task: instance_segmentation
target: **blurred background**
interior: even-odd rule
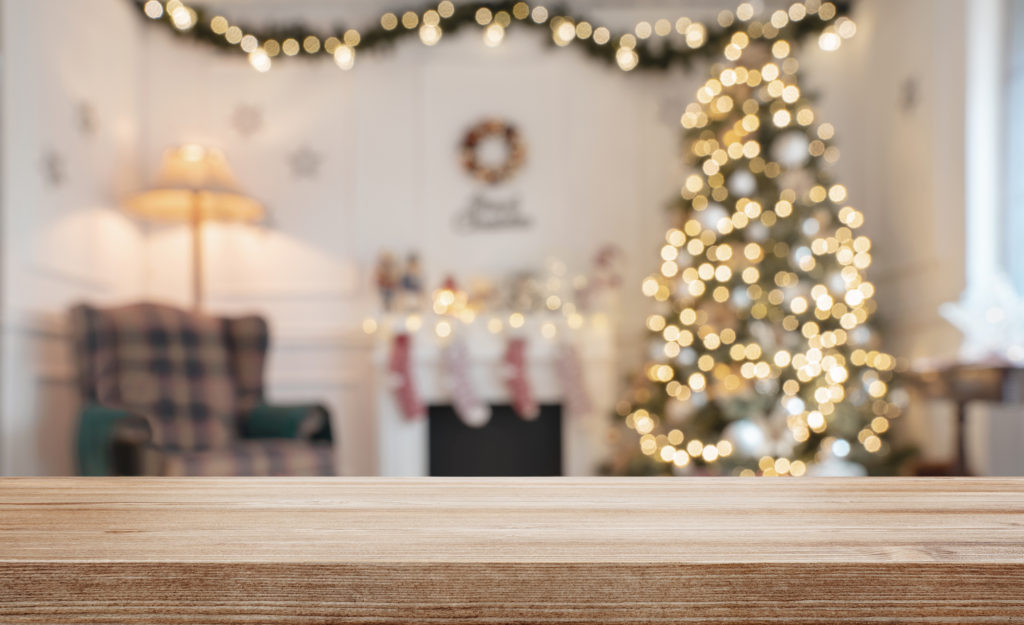
[[[1021,367],[1024,362],[1024,119],[1024,2],[1009,0],[858,0],[846,3],[681,1],[507,3],[286,0],[151,1],[4,0],[0,5],[2,144],[0,473],[11,476],[84,473],[430,475],[549,474],[1024,474]]]

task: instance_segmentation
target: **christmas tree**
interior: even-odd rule
[[[839,465],[880,473],[891,470],[890,423],[901,411],[889,398],[895,358],[879,350],[870,318],[875,309],[875,287],[863,276],[871,261],[871,240],[857,232],[864,222],[862,213],[847,204],[847,188],[830,180],[827,167],[839,158],[832,125],[821,121],[795,79],[799,65],[787,40],[752,40],[745,32],[736,32],[725,51],[727,62],[715,66],[682,117],[687,158],[697,172],[685,178],[678,201],[678,224],[667,232],[660,254],[660,270],[643,281],[642,292],[654,300],[655,312],[646,319],[651,354],[640,377],[618,409],[645,459],[626,471],[799,476]]]

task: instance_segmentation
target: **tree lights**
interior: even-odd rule
[[[656,312],[647,318],[651,357],[630,397],[618,407],[627,425],[638,433],[641,453],[680,471],[699,463],[706,469],[748,475],[803,475],[825,458],[850,458],[864,465],[877,465],[889,447],[884,438],[900,409],[888,399],[895,358],[876,349],[876,337],[868,323],[874,308],[874,287],[862,274],[871,264],[871,241],[857,232],[864,215],[847,203],[847,188],[830,180],[824,166],[838,158],[832,125],[820,121],[798,84],[794,41],[762,32],[760,37],[736,30],[722,48],[724,61],[717,64],[680,119],[688,138],[688,157],[697,171],[685,179],[679,194],[679,224],[667,232],[658,270],[642,282],[641,291],[654,300]],[[772,28],[784,27],[793,18],[803,19],[813,5],[800,4],[770,16]],[[828,26],[838,40],[856,32],[852,20]],[[821,4],[818,15],[834,17],[834,8]],[[825,50],[838,47],[830,38],[819,42]]]

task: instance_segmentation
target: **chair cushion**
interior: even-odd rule
[[[183,476],[325,476],[334,474],[332,449],[330,443],[315,443],[305,440],[283,439],[241,439],[224,449],[210,450],[162,450],[147,448],[143,462],[146,475]]]

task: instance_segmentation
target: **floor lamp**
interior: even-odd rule
[[[257,201],[241,193],[221,151],[192,143],[168,150],[164,154],[156,182],[147,190],[130,197],[126,203],[129,211],[151,220],[169,222],[189,222],[191,227],[192,279],[192,305],[196,312],[201,311],[203,295],[203,263],[202,224],[207,220],[246,222],[256,221],[264,217],[264,207]]]

